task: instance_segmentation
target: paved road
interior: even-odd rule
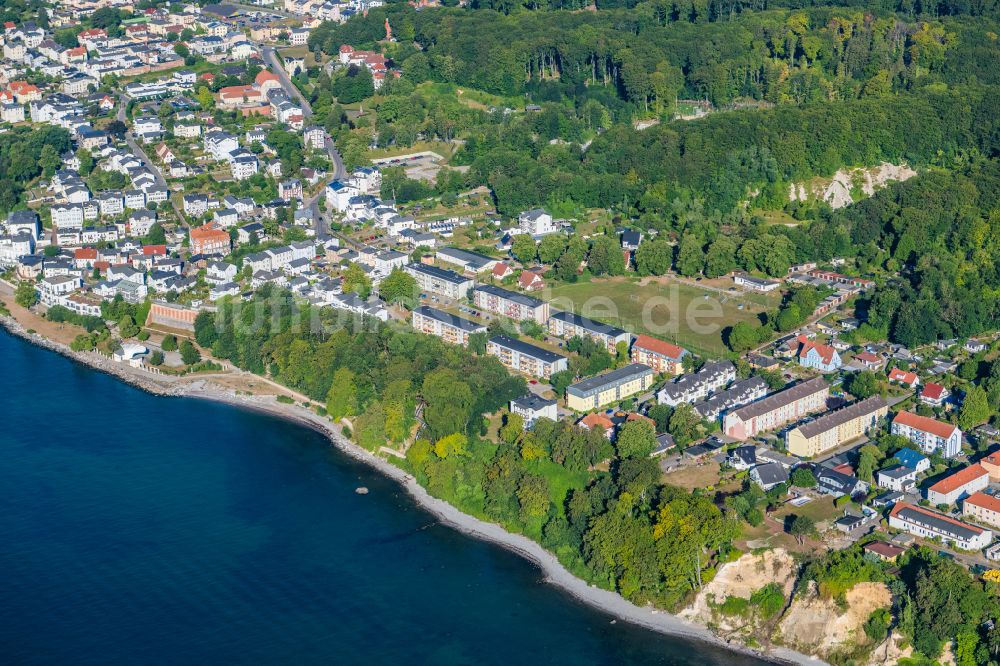
[[[278,56],[273,47],[262,44],[257,44],[265,61],[276,75],[286,93],[292,98],[297,100],[302,107],[304,117],[307,122],[311,120],[313,116],[311,105],[289,78]],[[303,202],[303,208],[312,209],[316,238],[321,241],[329,239],[331,235],[328,219],[318,205],[318,200],[325,189],[325,185],[319,193]],[[325,133],[325,148],[328,156],[333,166],[333,172],[329,182],[346,177],[347,172],[342,159],[332,139]]]
[[[132,129],[127,120],[126,111],[129,99],[126,94],[122,93],[119,98],[119,106],[116,117],[121,122],[125,123],[128,127],[125,137],[125,141],[134,155],[141,159],[154,176],[157,185],[169,189],[169,185],[158,166],[152,161],[141,146],[135,140]],[[170,202],[181,224],[187,226],[186,219],[180,206],[171,197]]]

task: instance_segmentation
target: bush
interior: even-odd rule
[[[176,351],[178,347],[176,337],[172,335],[167,335],[163,340],[161,346],[163,350],[169,352]]]
[[[873,641],[879,642],[886,637],[891,621],[891,615],[888,609],[882,608],[874,611],[865,623],[863,627],[866,635]]]
[[[744,598],[731,596],[726,598],[724,602],[718,606],[718,610],[725,615],[734,616],[739,616],[746,615],[749,609],[750,601]]]
[[[284,404],[294,404],[294,400],[290,397],[282,394],[276,397],[277,402]]]
[[[149,363],[154,366],[159,366],[163,364],[164,360],[164,356],[162,352],[158,350],[154,350],[150,355],[149,359]]]
[[[198,363],[201,359],[200,353],[189,340],[184,340],[179,347],[182,360],[186,365],[193,365]]]
[[[785,605],[785,598],[781,588],[775,583],[771,583],[753,593],[750,599],[750,603],[758,607],[761,615],[764,619],[769,619],[781,611]]]
[[[146,330],[141,330],[136,337],[141,341],[145,341],[149,339],[150,335],[148,331]]]

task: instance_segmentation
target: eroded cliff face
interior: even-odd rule
[[[817,178],[805,183],[792,184],[789,189],[789,201],[805,201],[811,198],[818,198],[828,202],[833,209],[842,208],[856,202],[861,198],[871,196],[874,192],[892,182],[903,182],[918,174],[906,164],[898,165],[883,163],[875,167],[848,169],[842,169],[836,172],[832,178]]]
[[[679,613],[681,617],[706,625],[723,638],[752,646],[784,646],[823,660],[837,661],[846,656],[873,664],[894,664],[913,650],[900,647],[901,638],[897,635],[873,646],[864,631],[864,624],[875,610],[892,607],[892,596],[886,584],[870,582],[859,583],[848,591],[843,600],[823,598],[812,581],[793,595],[800,566],[785,549],[773,549],[762,552],[745,554],[735,561],[721,566],[715,578],[707,584],[690,605]],[[775,606],[772,599],[771,610],[751,601],[755,594],[772,584],[782,591],[783,604]]]

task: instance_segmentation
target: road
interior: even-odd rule
[[[119,97],[119,106],[116,117],[121,122],[125,124],[128,128],[125,135],[125,140],[133,155],[140,158],[153,175],[158,186],[169,189],[169,185],[158,166],[152,161],[143,149],[135,140],[131,126],[128,121],[126,111],[130,97],[123,93]],[[179,205],[171,198],[171,204],[181,224],[187,227],[187,222]]]
[[[307,123],[313,118],[313,112],[309,102],[290,79],[273,47],[258,43],[263,58],[277,77],[284,90],[289,97],[298,101],[303,110],[303,115]],[[312,210],[315,232],[317,240],[324,241],[332,237],[327,217],[318,205],[318,201],[325,189],[325,184],[318,194],[303,201],[303,208],[307,208]],[[342,159],[332,139],[324,131],[326,152],[333,166],[333,172],[329,182],[346,177],[347,172]]]

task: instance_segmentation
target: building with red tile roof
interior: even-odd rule
[[[963,516],[969,517],[978,522],[984,523],[996,527],[1000,527],[1000,499],[992,495],[988,495],[982,492],[975,492],[963,500],[962,505]]]
[[[900,411],[893,420],[891,427],[892,434],[900,435],[919,445],[924,453],[929,454],[936,451],[945,457],[955,457],[961,448],[962,438],[962,432],[957,426],[905,411]]]
[[[920,400],[924,403],[933,406],[941,406],[950,395],[948,391],[943,385],[935,383],[929,382],[922,388],[920,395]]]
[[[889,381],[892,382],[906,385],[912,388],[919,384],[919,378],[915,373],[897,368],[892,368],[888,374]]]
[[[955,504],[961,499],[986,488],[989,484],[989,473],[983,466],[977,463],[965,467],[942,479],[927,489],[927,499],[934,505],[946,504],[948,505]]]
[[[683,371],[682,359],[688,352],[684,349],[676,345],[644,335],[639,335],[632,344],[631,353],[631,362],[649,366],[658,374],[662,373],[677,375]]]
[[[992,532],[925,508],[904,502],[897,502],[889,513],[889,526],[923,538],[940,540],[966,550],[980,550],[988,546],[992,539]]]

